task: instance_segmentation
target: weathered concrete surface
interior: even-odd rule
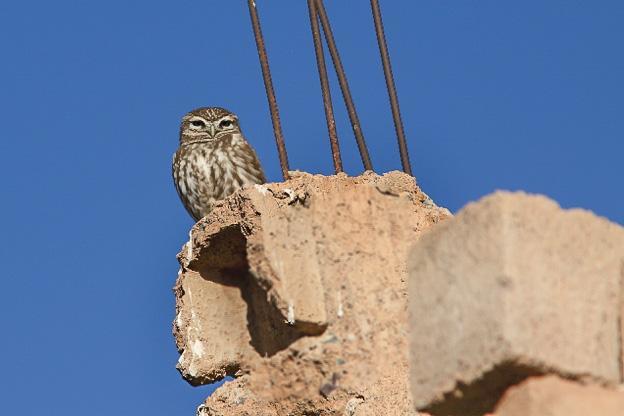
[[[209,383],[229,374],[238,377],[218,389],[199,409],[199,415],[416,415],[409,391],[408,373],[407,296],[406,261],[409,247],[426,229],[451,215],[446,209],[436,207],[417,187],[413,178],[397,171],[381,177],[370,173],[357,177],[298,174],[285,183],[264,185],[242,190],[227,199],[193,228],[191,241],[178,256],[182,266],[175,289],[177,305],[174,332],[181,355],[177,368],[191,384]]]
[[[620,389],[610,389],[595,385],[587,385],[563,379],[553,375],[530,378],[520,384],[509,389],[505,394],[496,408],[495,416],[588,416],[592,415],[601,416],[622,416],[624,412],[624,391]]]
[[[553,201],[541,196],[500,192],[467,206],[456,217],[437,226],[423,236],[415,246],[409,263],[410,285],[412,391],[416,406],[435,415],[480,415],[490,410],[507,387],[535,374],[554,373],[573,379],[590,379],[607,384],[615,384],[621,381],[621,326],[624,253],[624,230],[618,226],[583,210],[562,210]]]

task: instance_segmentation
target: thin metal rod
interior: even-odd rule
[[[353,130],[365,170],[373,170],[372,164],[362,131],[358,116],[351,94],[347,79],[334,38],[329,19],[322,0],[316,0],[317,11],[321,22],[326,41],[334,66]]]
[[[383,24],[378,0],[370,0],[375,27],[385,78],[397,137],[403,170],[407,174],[412,175],[405,135],[401,118],[398,99],[393,77],[390,60],[385,38]]]
[[[289,179],[289,167],[287,154],[279,116],[279,111],[273,87],[267,54],[261,29],[258,13],[256,9],[256,5],[254,0],[248,0],[249,10],[262,72],[267,98],[270,109],[272,122],[283,178],[285,180]]]
[[[327,73],[323,49],[321,41],[319,27],[316,4],[316,0],[308,0],[309,14],[314,45],[319,75],[328,130],[335,172],[338,173],[343,171],[342,163],[335,123]]]

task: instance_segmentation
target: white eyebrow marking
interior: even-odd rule
[[[227,116],[221,117],[219,120],[219,122],[226,120],[232,121],[233,122],[237,120],[236,116],[228,115]]]

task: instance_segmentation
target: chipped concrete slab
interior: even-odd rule
[[[532,375],[552,372],[569,378],[588,379],[614,384],[621,380],[621,318],[624,253],[624,228],[583,210],[563,210],[554,202],[544,197],[517,193],[500,192],[467,206],[457,216],[426,233],[413,248],[409,265],[410,285],[412,392],[416,405],[435,415],[449,414],[476,415],[491,409],[504,389]]]
[[[182,269],[175,288],[177,310],[174,331],[181,356],[178,367],[185,378],[193,384],[211,383],[226,374],[237,377],[218,389],[202,406],[200,414],[221,415],[265,414],[271,415],[338,414],[416,415],[408,389],[407,306],[407,285],[406,262],[409,245],[426,229],[450,216],[448,210],[438,207],[417,187],[413,178],[398,171],[381,176],[369,172],[357,177],[312,175],[296,172],[288,182],[245,188],[218,204],[211,214],[193,226],[192,244],[187,244],[178,256]]]

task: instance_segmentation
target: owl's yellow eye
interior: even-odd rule
[[[205,123],[203,121],[199,120],[193,120],[192,122],[191,120],[191,125],[195,127],[205,127]]]
[[[228,128],[232,126],[233,122],[231,120],[227,119],[226,120],[222,120],[219,124],[219,127],[222,128]]]

